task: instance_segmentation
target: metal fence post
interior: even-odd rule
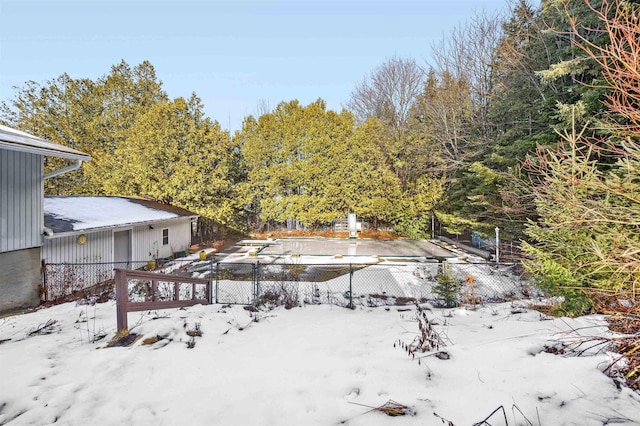
[[[41,267],[42,275],[42,286],[43,286],[41,294],[41,301],[47,301],[48,297],[48,292],[47,271],[47,264],[45,260],[42,260],[42,269]]]
[[[212,280],[214,279],[213,274],[213,257],[211,257],[209,263],[209,304],[212,304],[213,302],[214,281]]]
[[[256,266],[254,262],[252,265],[252,295],[251,295],[253,299],[251,302],[251,303],[255,303],[256,301],[255,297],[256,279]]]
[[[353,291],[352,287],[353,275],[353,270],[351,262],[349,265],[349,308],[352,309],[354,308],[353,303]]]
[[[215,302],[216,304],[219,303],[219,262],[216,263],[215,276]]]
[[[496,226],[495,228],[496,242],[495,257],[496,255],[496,264],[499,264],[500,244],[500,236],[499,231],[500,231],[499,227]]]
[[[260,292],[259,286],[260,288],[260,265],[259,261],[256,261],[255,268],[255,304],[256,302],[257,304]]]

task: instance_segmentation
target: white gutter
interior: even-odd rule
[[[82,160],[76,160],[76,162],[69,166],[62,169],[55,170],[44,175],[44,178],[47,179],[58,176],[64,173],[71,172],[78,169],[82,166]]]
[[[81,167],[83,160],[78,159],[75,163],[67,167],[53,171],[44,175],[44,179],[48,179],[68,172],[75,170]]]

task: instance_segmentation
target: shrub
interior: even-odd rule
[[[441,350],[446,344],[434,328],[432,322],[427,318],[426,310],[422,308],[418,302],[414,301],[416,309],[416,319],[420,333],[408,344],[399,339],[394,343],[394,347],[398,347],[407,352],[407,355],[415,359],[416,353],[425,353],[435,351],[435,355],[441,359],[449,359],[449,354],[445,351]],[[420,357],[417,362],[420,364]]]
[[[439,272],[437,276],[437,282],[435,285],[433,290],[439,301],[442,306],[449,308],[455,307],[459,305],[459,300],[460,283],[453,275],[449,266],[445,264],[442,271]]]
[[[263,306],[270,310],[283,305],[286,309],[290,309],[299,305],[299,298],[298,283],[292,283],[280,282],[273,286],[268,288],[260,295],[256,304],[258,307]]]

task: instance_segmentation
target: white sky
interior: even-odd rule
[[[97,78],[108,73],[111,66],[125,59],[132,67],[147,59],[153,64],[170,97],[188,97],[193,91],[203,99],[206,113],[224,127],[238,130],[244,117],[257,112],[257,104],[264,101],[273,107],[279,102],[297,99],[305,105],[319,98],[326,100],[329,109],[340,110],[356,84],[391,56],[412,57],[422,64],[429,62],[430,46],[476,11],[503,11],[507,9],[507,0],[452,0],[380,1],[351,0],[265,1],[83,0],[67,1],[1,0],[0,5],[0,101],[14,97],[13,86],[23,86],[28,79],[41,83],[67,72],[73,78]]]

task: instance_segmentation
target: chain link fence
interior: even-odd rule
[[[371,265],[367,264],[228,264],[217,264],[214,268],[215,275],[213,280],[216,303],[238,304],[279,304],[290,306],[302,304],[332,304],[342,306],[361,306],[401,305],[413,300],[428,301],[440,306],[453,306],[463,303],[488,303],[542,295],[515,264],[465,263],[388,263]]]
[[[93,263],[45,263],[42,268],[42,278],[41,301],[46,302],[60,302],[77,299],[94,297],[103,299],[107,299],[113,296],[115,269],[151,270],[161,273],[174,273],[178,271],[187,273],[184,267],[192,262],[191,260],[178,260],[165,263],[154,261],[140,261]]]
[[[518,264],[473,263],[459,262],[387,262],[376,264],[323,264],[227,263],[217,263],[212,259],[193,261],[174,260],[164,265],[151,265],[146,262],[75,264],[47,264],[44,268],[44,301],[52,301],[88,297],[108,297],[112,296],[114,270],[118,268],[151,270],[158,273],[183,275],[209,279],[212,285],[211,302],[225,304],[279,305],[291,307],[303,304],[331,304],[341,306],[365,306],[402,305],[414,300],[432,303],[437,306],[455,306],[461,304],[479,304],[539,296],[543,295],[523,273]]]

